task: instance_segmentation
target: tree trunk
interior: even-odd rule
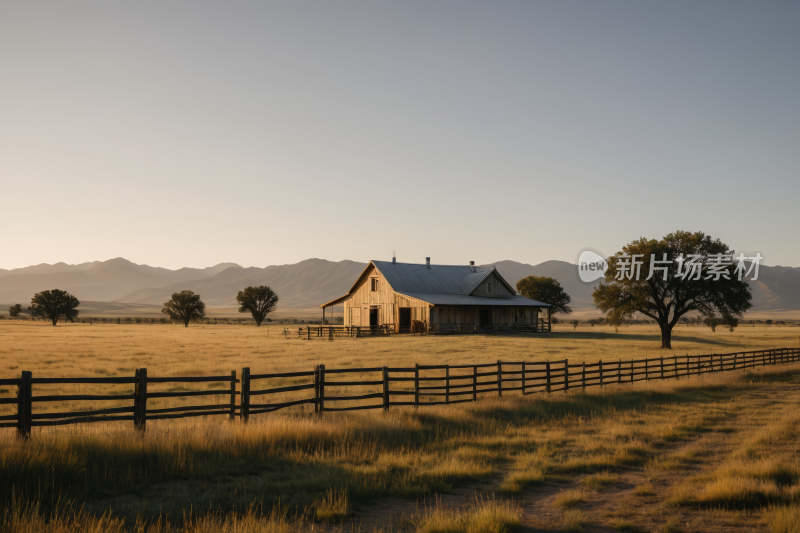
[[[53,319],[52,318],[52,322],[53,326],[56,326],[57,324],[58,319],[57,317]]]
[[[661,324],[661,349],[672,349],[671,342],[671,328],[665,324]]]
[[[184,321],[185,323],[185,327],[188,328],[188,325],[190,320],[187,317]]]

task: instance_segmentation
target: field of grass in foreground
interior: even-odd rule
[[[255,417],[249,425],[201,419],[151,422],[143,437],[117,424],[36,429],[30,442],[19,442],[9,430],[0,436],[0,531],[286,531],[305,530],[418,531],[591,530],[598,527],[632,531],[797,531],[797,507],[800,502],[800,456],[796,445],[800,428],[800,365],[701,376],[688,380],[605,387],[601,390],[485,400],[460,406],[394,409],[390,412],[330,413],[321,418],[299,412]]]

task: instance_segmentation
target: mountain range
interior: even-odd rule
[[[69,291],[83,301],[114,303],[106,308],[134,309],[161,305],[175,292],[186,289],[199,293],[208,306],[231,307],[236,305],[235,297],[238,291],[249,285],[268,285],[280,295],[280,309],[310,309],[345,294],[367,264],[348,260],[336,262],[319,259],[308,259],[295,264],[245,268],[233,263],[223,263],[203,269],[185,268],[175,270],[136,264],[122,258],[71,265],[63,263],[43,264],[12,270],[0,270],[0,302],[28,304],[34,293],[45,289],[58,288]],[[496,267],[502,276],[513,285],[520,279],[530,275],[553,277],[558,280],[572,299],[572,307],[576,310],[594,310],[591,294],[597,283],[583,283],[578,277],[575,264],[553,260],[534,265],[505,260],[482,265],[478,268]],[[800,268],[760,265],[759,280],[750,282],[753,293],[753,311],[800,311]]]

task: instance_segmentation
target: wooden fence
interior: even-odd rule
[[[479,395],[489,394],[501,397],[506,393],[519,391],[523,394],[563,391],[572,389],[651,380],[670,379],[707,373],[747,369],[761,366],[800,362],[800,348],[784,348],[736,353],[663,357],[647,359],[571,363],[567,360],[518,362],[502,361],[485,364],[451,365],[417,365],[403,368],[387,367],[326,369],[325,365],[316,365],[314,370],[302,372],[252,374],[249,368],[243,368],[239,379],[233,370],[230,375],[202,377],[148,377],[146,369],[138,369],[133,377],[34,378],[30,371],[23,371],[18,379],[0,379],[0,385],[12,385],[18,388],[17,398],[0,398],[0,404],[17,404],[17,414],[0,416],[0,428],[16,428],[20,436],[29,436],[32,427],[94,422],[132,421],[137,430],[143,431],[148,420],[220,415],[233,420],[238,415],[244,423],[253,415],[267,413],[294,406],[313,405],[314,412],[385,409],[395,406],[445,405],[477,401]],[[34,395],[34,390],[46,385],[77,385],[133,385],[133,392],[124,394],[48,394]],[[34,412],[33,403],[89,401],[94,408],[99,401],[131,401],[128,406],[78,411],[54,412]],[[169,398],[181,400],[200,396],[215,396],[219,403],[148,409],[147,400]],[[195,390],[167,391],[147,390],[150,385],[204,383],[224,390]],[[270,386],[270,381],[288,379],[301,382],[290,386]],[[357,380],[347,379],[349,374],[362,374]],[[373,378],[364,379],[363,374],[375,374]],[[285,397],[302,392],[300,397]]]

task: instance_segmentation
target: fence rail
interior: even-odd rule
[[[800,361],[800,348],[782,348],[733,353],[651,358],[644,359],[571,363],[567,360],[553,361],[498,361],[493,363],[450,365],[418,365],[394,368],[384,367],[327,369],[323,364],[315,366],[313,371],[253,374],[245,367],[238,378],[235,370],[228,376],[148,377],[146,368],[138,369],[133,377],[49,378],[33,378],[31,371],[22,371],[20,378],[0,379],[0,385],[17,386],[17,398],[0,398],[0,404],[17,404],[17,414],[0,416],[0,428],[16,428],[19,435],[28,437],[32,427],[97,422],[132,421],[137,430],[144,431],[148,420],[224,415],[233,420],[238,415],[246,423],[250,415],[266,413],[294,406],[313,405],[315,413],[372,409],[388,409],[393,406],[447,405],[478,400],[478,395],[489,394],[501,397],[506,393],[519,391],[524,395],[540,392],[550,393],[578,388],[677,378],[713,372],[731,371]],[[132,393],[104,394],[37,394],[42,385],[77,385],[134,385]],[[213,396],[224,403],[155,408],[146,406],[149,399],[174,398],[181,399]],[[33,412],[33,403],[91,401],[91,411]],[[150,384],[207,383],[222,390],[147,391]],[[132,405],[102,408],[101,401],[131,401]],[[309,391],[314,395],[286,398],[285,394]],[[288,378],[296,381],[289,385],[274,381]],[[381,400],[366,404],[353,404],[366,400]],[[347,376],[354,373],[362,374],[357,380]],[[253,397],[260,401],[250,403]]]

